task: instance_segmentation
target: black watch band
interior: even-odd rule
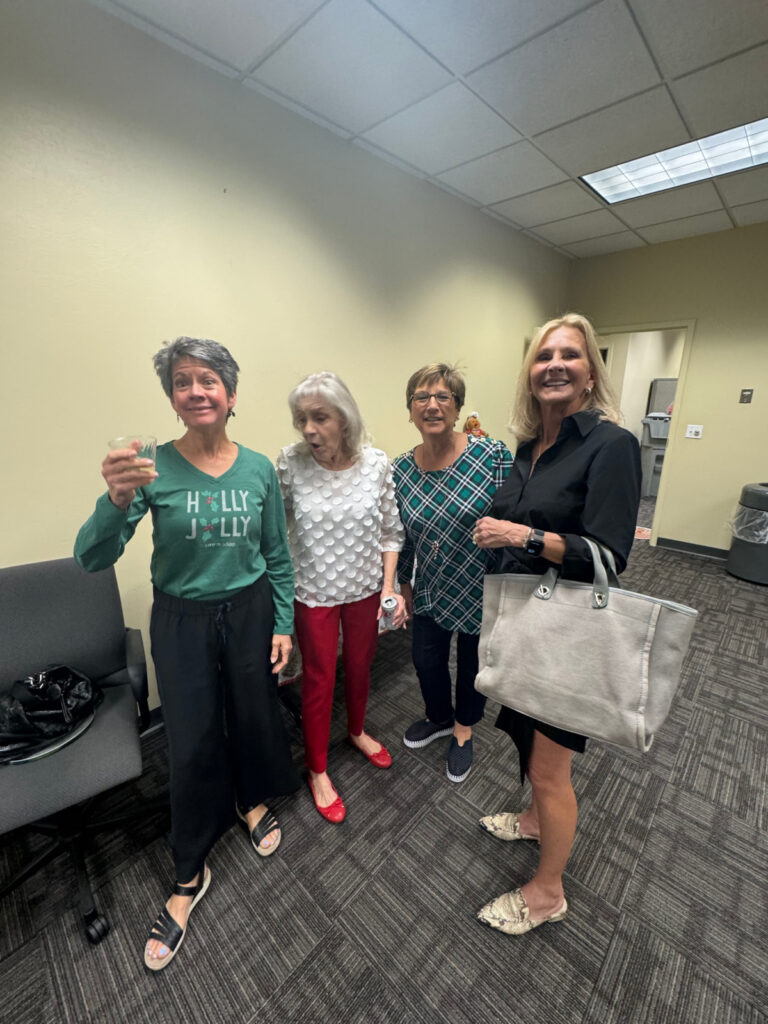
[[[527,542],[525,550],[528,554],[536,556],[541,555],[544,547],[545,539],[545,535],[544,531],[537,529],[533,529]]]

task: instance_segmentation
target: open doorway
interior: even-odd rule
[[[635,434],[640,444],[643,475],[640,509],[638,516],[638,537],[649,537],[654,521],[664,465],[669,429],[688,330],[686,326],[658,329],[642,329],[601,333],[600,344],[610,379],[618,396],[625,427]]]

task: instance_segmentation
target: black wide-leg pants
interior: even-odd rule
[[[171,838],[177,881],[187,883],[202,869],[208,851],[233,822],[235,800],[245,810],[275,796],[294,792],[299,785],[277,697],[277,677],[271,673],[270,656],[274,617],[271,588],[265,575],[224,602],[191,601],[155,591],[150,628],[151,644],[170,755]]]

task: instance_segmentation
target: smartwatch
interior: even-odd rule
[[[544,531],[537,529],[533,529],[530,533],[525,548],[526,552],[531,555],[538,556],[542,553],[545,541],[545,535]]]

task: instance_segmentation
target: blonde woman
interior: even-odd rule
[[[592,556],[582,537],[592,538],[612,551],[618,572],[624,569],[632,545],[639,501],[641,472],[638,442],[631,433],[618,425],[620,416],[590,322],[580,315],[570,314],[544,324],[538,331],[525,358],[518,384],[512,427],[520,442],[512,472],[494,497],[489,516],[479,519],[473,536],[479,549],[502,548],[495,572],[541,574],[554,564],[564,579],[592,581]],[[532,787],[531,807],[519,812],[502,812],[481,818],[479,825],[494,837],[505,841],[530,840],[541,842],[538,868],[530,882],[489,902],[477,915],[482,922],[510,934],[522,934],[543,923],[563,920],[568,909],[562,879],[575,833],[578,806],[571,782],[572,754],[585,750],[586,738],[537,721],[508,708],[501,709],[496,725],[509,734],[519,751],[521,782],[527,775]],[[545,644],[545,636],[530,641]]]

